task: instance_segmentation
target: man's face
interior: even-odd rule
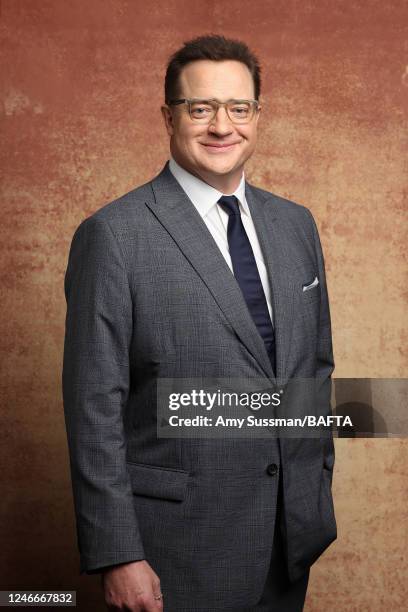
[[[181,105],[162,108],[167,130],[170,136],[170,149],[175,160],[188,171],[209,183],[229,178],[233,179],[241,176],[244,164],[255,150],[259,112],[255,113],[251,121],[245,124],[236,124],[229,119],[225,107],[219,107],[217,114],[209,124],[194,123],[190,117],[186,103]],[[244,100],[254,99],[254,85],[252,76],[245,64],[232,60],[223,61],[197,60],[184,67],[179,78],[179,98],[217,99],[218,103],[233,99]]]

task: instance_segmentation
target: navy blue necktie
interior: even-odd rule
[[[274,372],[276,372],[275,365],[275,336],[268,309],[266,299],[253,252],[241,218],[238,200],[235,196],[222,196],[217,203],[229,214],[227,233],[230,254],[235,277],[240,287],[251,315],[260,334],[264,341]]]

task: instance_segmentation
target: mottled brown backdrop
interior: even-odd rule
[[[407,298],[406,233],[406,107],[408,88],[408,4],[403,0],[286,0],[237,2],[180,0],[141,2],[137,0],[2,0],[0,23],[2,66],[2,160],[1,259],[1,445],[0,588],[77,588],[80,610],[103,609],[98,577],[79,576],[61,394],[61,371],[65,308],[63,280],[70,241],[78,222],[104,204],[157,174],[167,157],[167,140],[159,112],[165,63],[170,53],[188,38],[211,31],[245,39],[263,61],[263,111],[259,148],[248,169],[249,178],[263,187],[308,206],[317,219],[325,252],[332,311],[337,377],[404,377],[407,370],[407,328],[404,319]],[[339,537],[312,569],[306,611],[402,611],[407,593],[407,440],[399,439],[341,440],[336,440],[337,459],[334,481]]]

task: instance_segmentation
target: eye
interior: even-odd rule
[[[194,118],[206,118],[212,114],[213,110],[211,105],[201,102],[196,102],[191,105],[191,113]]]
[[[241,104],[237,104],[231,105],[229,109],[233,116],[241,118],[243,117],[247,117],[249,113],[250,109],[249,105],[247,104],[239,103]]]

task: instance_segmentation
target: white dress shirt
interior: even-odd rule
[[[189,198],[204,221],[218,247],[232,272],[233,273],[232,261],[230,255],[227,235],[228,215],[217,203],[222,195],[235,195],[238,200],[243,224],[252,248],[265,295],[270,316],[273,324],[273,316],[271,300],[271,294],[267,271],[253,221],[245,196],[245,180],[243,174],[239,185],[233,194],[224,194],[182,168],[171,156],[169,164],[169,169]]]

